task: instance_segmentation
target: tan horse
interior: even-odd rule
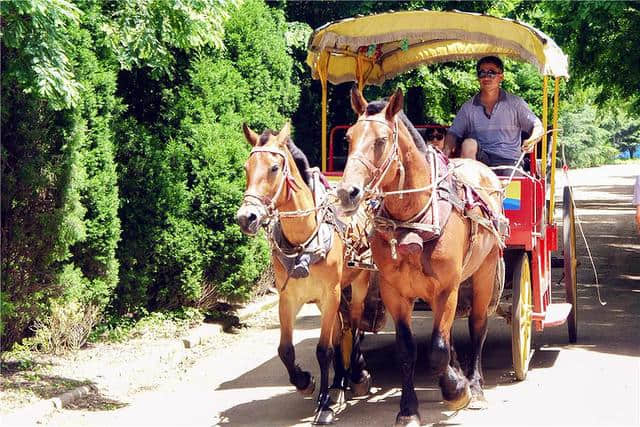
[[[354,394],[361,395],[368,393],[370,381],[359,347],[360,333],[357,329],[360,324],[369,280],[369,271],[346,268],[345,247],[336,229],[331,227],[329,233],[332,243],[320,260],[314,263],[299,259],[295,255],[291,257],[292,263],[282,259],[281,244],[269,233],[272,249],[272,260],[279,297],[279,311],[281,335],[278,353],[288,372],[290,381],[303,395],[311,395],[316,384],[310,373],[301,369],[295,362],[295,351],[292,342],[292,334],[296,316],[303,304],[315,301],[321,312],[321,331],[316,353],[321,373],[321,381],[314,424],[329,424],[333,422],[334,413],[330,406],[333,402],[328,390],[328,368],[334,356],[335,377],[332,389],[345,389],[347,380],[340,348],[342,330],[338,313],[342,289],[351,284],[350,320],[353,336],[350,370],[350,378]],[[295,248],[306,247],[314,236],[321,234],[320,226],[323,220],[314,201],[314,196],[296,164],[304,154],[290,141],[288,124],[278,133],[268,130],[259,135],[254,132],[245,124],[243,128],[247,140],[254,147],[246,164],[247,185],[243,203],[237,214],[237,220],[244,234],[254,235],[265,222],[273,219],[286,242]],[[307,278],[296,274],[296,268],[309,269]],[[294,159],[291,151],[297,152],[298,158]],[[305,157],[302,162],[308,164]]]
[[[493,232],[473,224],[467,215],[479,215],[480,207],[469,210],[453,208],[440,233],[440,238],[402,247],[398,233],[379,226],[369,237],[374,260],[380,271],[380,283],[382,299],[396,325],[396,342],[403,380],[400,411],[396,419],[396,425],[415,425],[420,423],[417,398],[413,382],[416,357],[416,346],[411,328],[413,305],[417,297],[431,304],[434,319],[429,358],[431,369],[439,375],[439,384],[445,401],[453,411],[466,407],[473,398],[483,404],[481,354],[487,331],[488,308],[494,295],[496,267],[501,256],[500,237]],[[344,212],[353,212],[369,195],[384,194],[381,210],[386,215],[376,218],[376,223],[391,223],[401,229],[404,222],[413,222],[415,217],[425,210],[432,194],[433,168],[426,155],[429,150],[421,139],[413,137],[415,130],[402,112],[403,96],[399,89],[386,103],[381,101],[368,103],[355,87],[351,93],[351,104],[359,119],[348,131],[349,155],[338,193]],[[467,379],[457,362],[450,331],[456,314],[460,284],[469,277],[471,281],[469,326],[473,350],[471,371]],[[500,189],[500,183],[491,170],[477,161],[458,159],[454,162],[456,174],[477,187]],[[496,212],[501,212],[501,198],[495,195],[489,202]]]

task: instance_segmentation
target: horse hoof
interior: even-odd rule
[[[445,401],[445,404],[448,410],[453,411],[458,411],[463,409],[467,407],[471,401],[472,397],[471,391],[469,385],[466,385],[463,392],[458,398],[450,401]]]
[[[312,423],[314,425],[326,425],[333,424],[334,420],[334,411],[329,408],[325,409],[320,409],[316,414]]]
[[[345,402],[345,394],[343,389],[339,388],[333,388],[329,389],[329,395],[332,403],[339,406],[344,404]]]
[[[405,416],[398,414],[394,427],[419,427],[421,424],[420,418],[418,414],[411,415]]]
[[[306,397],[313,395],[313,394],[315,390],[315,379],[312,375],[310,378],[309,383],[306,388],[302,389],[298,389],[299,393]]]
[[[481,410],[488,409],[488,402],[483,394],[482,390],[478,391],[472,389],[472,397],[471,401],[468,406],[468,409],[477,410]]]
[[[370,390],[371,382],[371,376],[366,370],[363,371],[362,380],[358,383],[352,383],[351,386],[352,392],[355,397],[359,397],[368,395]]]

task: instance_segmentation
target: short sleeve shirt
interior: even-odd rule
[[[636,206],[640,206],[640,176],[637,176],[636,179],[634,187],[634,193],[633,204]]]
[[[460,138],[475,138],[482,150],[506,159],[517,160],[521,154],[521,132],[531,133],[535,124],[540,120],[535,116],[523,99],[500,89],[499,99],[494,108],[491,115],[487,116],[484,107],[480,101],[480,94],[476,95],[464,104],[456,116],[451,127],[447,130]]]

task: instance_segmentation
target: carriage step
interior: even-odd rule
[[[550,326],[557,326],[563,324],[566,320],[571,310],[572,306],[570,303],[552,303],[547,306],[546,312],[542,313],[533,313],[533,319],[543,320],[543,324],[545,327]]]

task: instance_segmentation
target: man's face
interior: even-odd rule
[[[492,63],[485,63],[480,66],[477,74],[481,89],[482,90],[486,90],[498,88],[500,85],[500,83],[503,79],[503,74],[499,67]]]

